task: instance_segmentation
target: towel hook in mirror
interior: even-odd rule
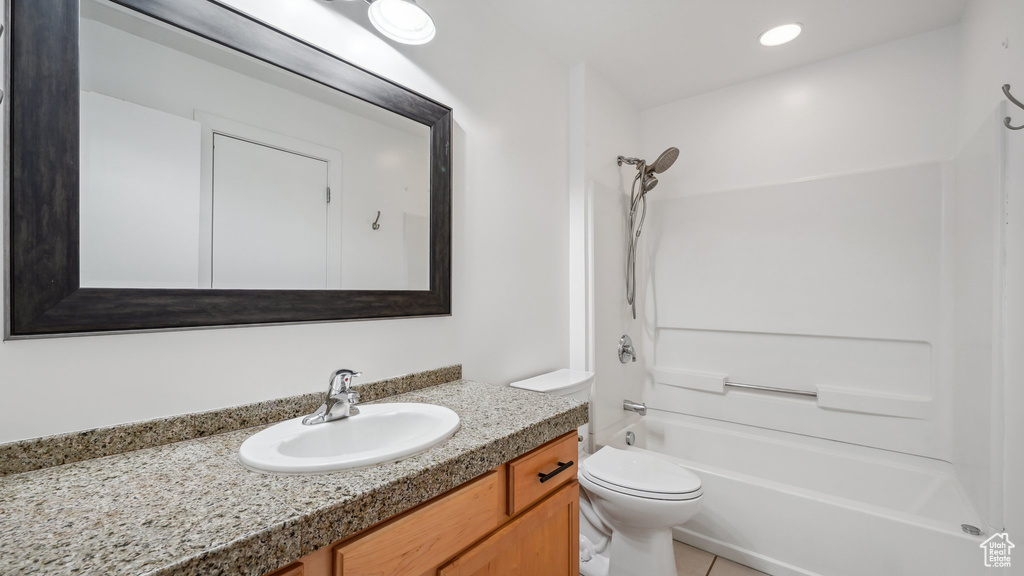
[[[378,210],[377,213],[375,221],[372,224],[372,229],[377,231],[380,227],[379,221],[381,216],[381,211]]]
[[[1003,84],[1002,90],[1007,99],[1015,105],[1023,110],[1024,110],[1024,103],[1022,103],[1013,96],[1010,92],[1010,84]],[[1007,116],[1004,120],[1004,125],[1011,130],[1019,130],[1024,129],[1024,125],[1016,126],[1011,125],[1011,118]]]

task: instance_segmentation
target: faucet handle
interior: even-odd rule
[[[620,339],[618,350],[618,355],[621,363],[625,364],[631,361],[636,363],[637,359],[636,352],[631,339],[628,335],[623,335]]]
[[[332,373],[329,380],[330,391],[329,395],[337,395],[343,392],[349,392],[351,384],[352,378],[361,376],[361,372],[357,372],[349,369],[339,369]]]

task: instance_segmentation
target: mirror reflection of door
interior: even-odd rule
[[[215,134],[213,164],[213,262],[212,269],[213,287],[223,289],[324,289],[328,287],[328,165],[326,161],[221,134]]]
[[[315,82],[142,17],[108,0],[82,0],[80,25],[82,162],[80,275],[82,286],[112,288],[428,290],[430,282],[430,127]],[[382,213],[379,229],[371,228],[378,210]],[[332,202],[326,202],[326,188],[332,188]]]

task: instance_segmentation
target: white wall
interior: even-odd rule
[[[640,156],[640,112],[598,74],[584,64],[570,70],[570,102],[574,116],[570,132],[571,142],[571,230],[581,233],[572,255],[575,265],[586,263],[573,271],[584,276],[572,290],[572,301],[584,309],[571,329],[581,335],[582,345],[571,352],[574,362],[596,373],[591,413],[595,438],[601,440],[602,433],[620,428],[625,420],[634,416],[622,410],[622,401],[627,398],[639,401],[644,370],[643,353],[637,363],[621,364],[616,349],[623,334],[629,334],[639,350],[643,339],[641,318],[634,320],[625,299],[625,219],[634,167],[617,165],[617,156]],[[642,311],[642,301],[638,301],[637,309]]]
[[[991,461],[1002,470],[1003,493],[992,492],[989,496],[993,505],[1002,504],[1002,525],[1011,535],[1024,533],[1024,497],[1018,487],[1024,485],[1024,394],[1021,384],[1024,380],[1024,286],[1024,225],[1021,208],[1024,201],[1024,133],[1004,131],[1007,163],[1002,176],[1005,195],[1003,239],[1006,263],[1002,285],[1001,319],[1002,355],[992,367],[997,373],[1001,371],[1004,387],[993,392],[992,411],[1002,411],[1004,417],[977,422],[978,414],[969,414],[963,421],[963,428],[976,427],[996,438],[1005,438],[999,453],[991,454]],[[1016,0],[971,0],[966,8],[962,23],[961,81],[959,86],[960,110],[958,126],[958,146],[966,146],[982,123],[1004,99],[1000,87],[1010,83],[1018,99],[1024,86],[1024,4]],[[962,430],[963,436],[958,435],[956,449],[963,454],[987,449],[979,445],[978,430]],[[1007,108],[1016,126],[1024,123],[1024,113],[1011,105]],[[999,528],[999,517],[994,517],[992,522]]]
[[[93,92],[81,91],[80,282],[82,287],[195,288],[199,286],[200,192],[201,125],[196,121],[171,115]]]
[[[4,342],[0,348],[0,442],[238,404],[323,389],[329,371],[342,366],[363,370],[366,381],[461,362],[467,377],[498,384],[567,365],[567,292],[567,72],[480,6],[423,0],[440,26],[436,40],[426,46],[398,48],[332,10],[320,1],[234,0],[229,3],[306,40],[455,108],[454,143],[453,313],[451,317],[208,330]]]
[[[674,145],[681,149],[680,161],[656,189],[658,199],[681,194],[699,194],[888,167],[944,160],[953,157],[957,92],[958,30],[952,27],[848,54],[642,112],[644,147],[657,150]]]

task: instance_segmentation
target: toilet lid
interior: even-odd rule
[[[606,446],[582,462],[580,466],[581,473],[594,482],[607,488],[637,495],[665,499],[678,499],[687,495],[692,498],[700,495],[701,483],[699,477],[683,467],[668,460],[633,450],[623,450]]]

